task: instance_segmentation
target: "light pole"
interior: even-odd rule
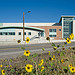
[[[28,11],[28,12],[24,14],[24,11],[23,14],[23,41],[25,41],[24,30],[25,29],[24,26],[24,15],[31,12],[32,11]]]

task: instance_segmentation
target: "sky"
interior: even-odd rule
[[[0,23],[23,23],[23,12],[25,13],[24,18],[25,16],[25,23],[58,23],[62,15],[71,15],[75,16],[75,0],[0,0]],[[29,11],[31,11],[31,13],[26,13]]]

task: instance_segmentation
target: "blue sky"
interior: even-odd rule
[[[26,13],[27,11],[31,11],[31,13],[26,14],[25,17],[25,22],[30,23],[35,23],[33,22],[38,23],[45,23],[49,22],[47,23],[54,22],[59,22],[61,15],[75,15],[75,0],[0,0],[0,23],[22,23],[23,21],[23,12]]]

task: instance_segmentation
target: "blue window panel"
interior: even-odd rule
[[[19,35],[21,35],[21,32],[19,32]]]
[[[31,35],[31,32],[29,32],[28,35]]]
[[[41,37],[44,37],[44,32],[41,32]]]
[[[26,32],[24,32],[24,35],[26,35]]]
[[[61,31],[61,29],[58,30]]]

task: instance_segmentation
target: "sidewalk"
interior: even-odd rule
[[[15,45],[26,44],[33,44],[46,43],[51,43],[49,42],[53,43],[52,42],[58,43],[56,42],[66,42],[66,40],[51,40],[50,42],[47,40],[35,40],[31,41],[29,43],[25,43],[25,41],[21,41],[21,43],[19,44],[16,42],[18,41],[14,42],[9,41],[11,42],[3,42],[5,41],[1,42],[0,40],[0,46],[6,46]],[[75,42],[75,40],[71,40],[71,42]]]

